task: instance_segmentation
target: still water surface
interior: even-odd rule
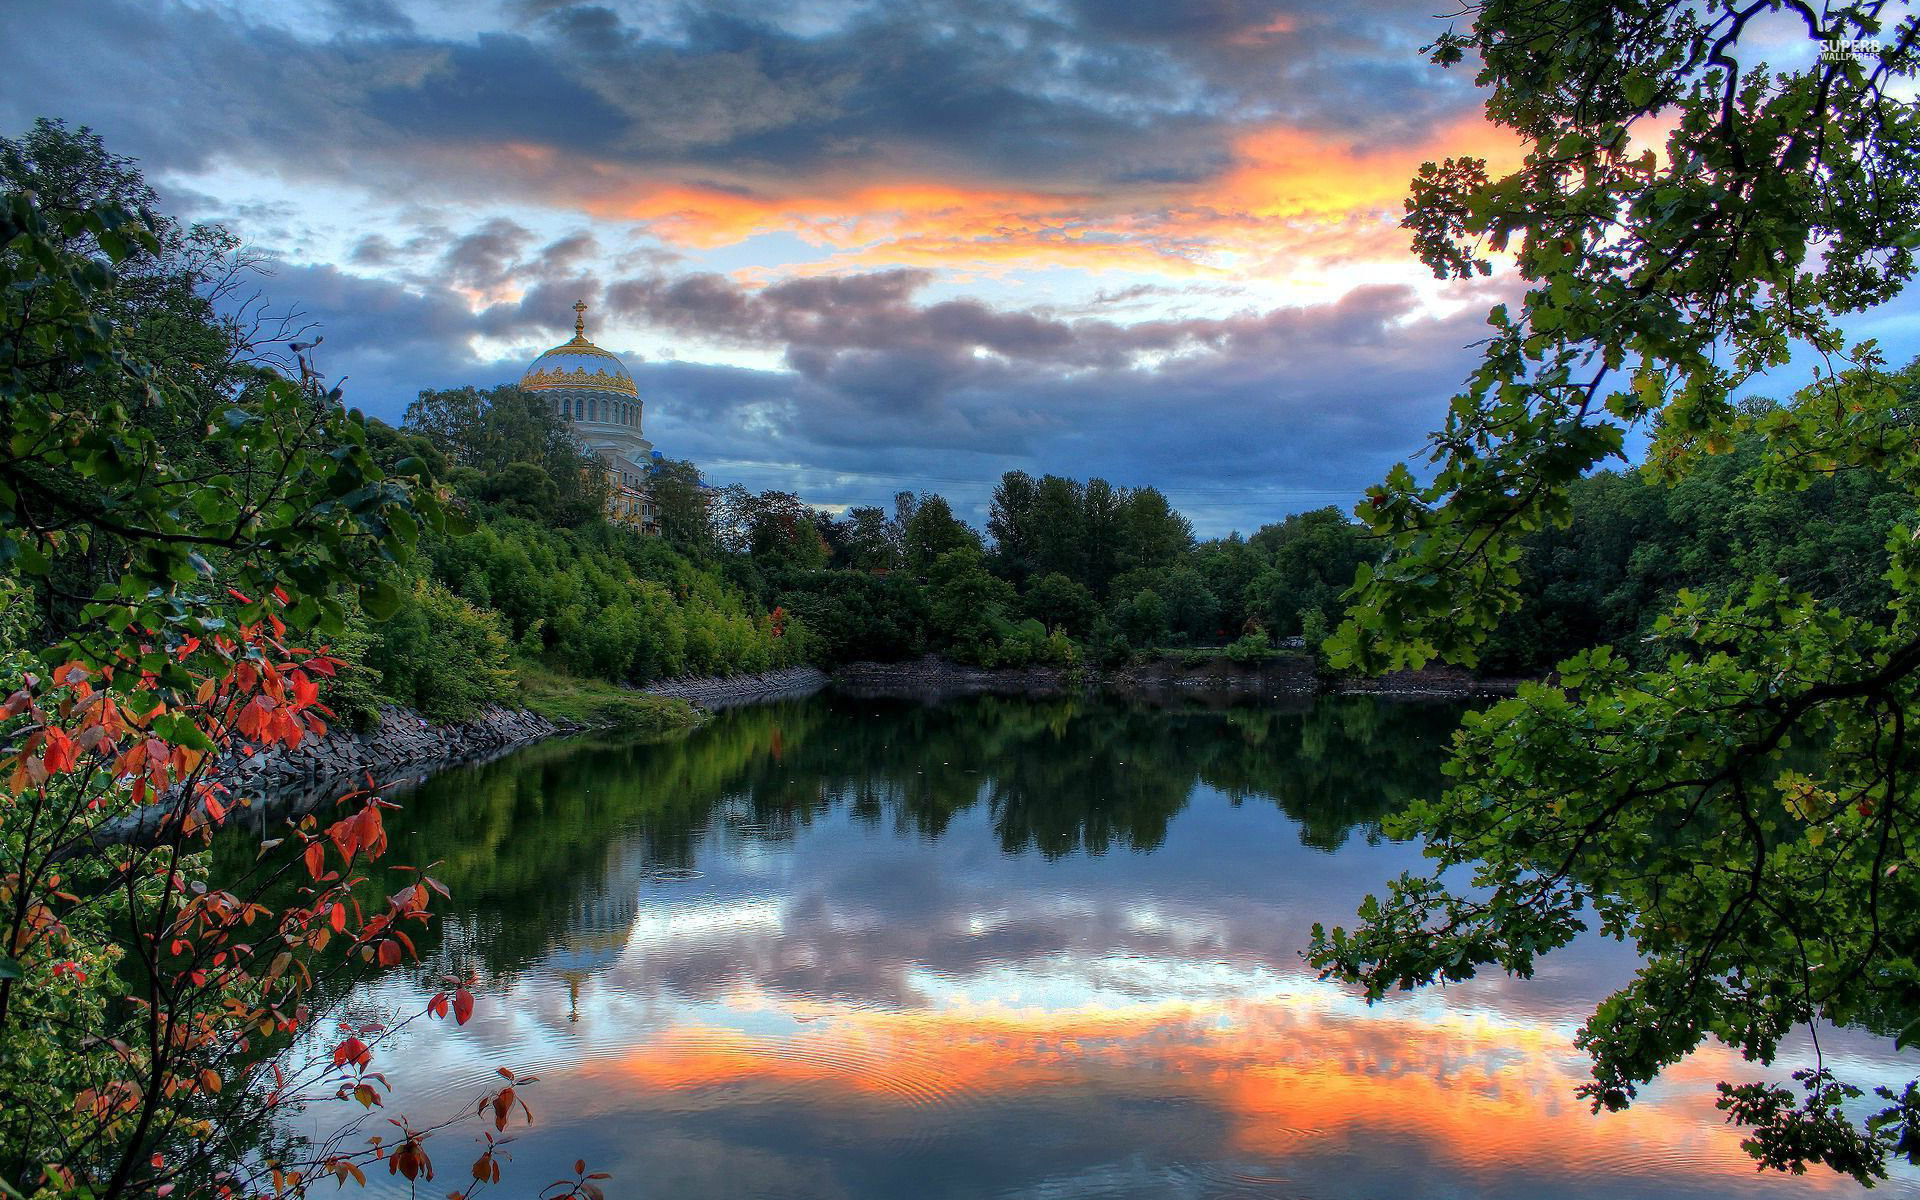
[[[529,1194],[580,1158],[615,1175],[610,1195],[710,1198],[1051,1197],[1624,1197],[1854,1195],[1851,1183],[1758,1175],[1714,1106],[1714,1080],[1786,1075],[1710,1049],[1674,1070],[1629,1112],[1593,1117],[1574,1093],[1585,1067],[1571,1040],[1584,1013],[1632,970],[1625,950],[1595,938],[1548,958],[1533,981],[1491,979],[1369,1007],[1308,971],[1298,956],[1313,921],[1349,921],[1359,898],[1421,855],[1378,834],[1378,818],[1434,781],[1456,710],[1341,698],[1301,711],[1174,712],[1065,701],[968,700],[933,706],[824,697],[726,713],[684,740],[652,745],[551,744],[432,779],[395,816],[395,861],[440,860],[455,899],[425,971],[398,971],[358,986],[334,1015],[373,1021],[420,1008],[428,972],[474,966],[484,983],[469,1026],[411,1025],[381,1061],[399,1086],[386,1108],[428,1121],[486,1088],[500,1064],[535,1073],[536,1124],[513,1143],[507,1194]],[[1832,1032],[1822,1044],[1843,1069],[1898,1076],[1884,1042]],[[437,1196],[466,1177],[465,1131],[436,1140]],[[321,1131],[339,1110],[321,1105],[307,1119]],[[1920,1194],[1909,1177],[1879,1193]]]

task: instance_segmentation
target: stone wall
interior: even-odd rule
[[[217,767],[214,776],[234,798],[248,797],[253,819],[279,818],[306,811],[365,786],[369,777],[384,790],[398,783],[414,784],[429,773],[455,764],[488,759],[567,730],[530,712],[494,705],[467,722],[431,724],[411,709],[383,707],[376,729],[363,733],[335,727],[325,738],[307,739],[293,751],[278,747],[248,756],[235,756]],[[151,805],[99,831],[98,842],[137,840],[154,834],[167,805]]]
[[[1362,694],[1414,699],[1465,699],[1513,695],[1522,681],[1516,678],[1479,676],[1463,669],[1444,667],[1428,667],[1422,669],[1396,671],[1373,677],[1345,677],[1335,680],[1331,689],[1341,694],[1358,695]]]
[[[642,689],[646,694],[682,699],[703,708],[715,710],[747,704],[802,697],[812,694],[827,686],[829,680],[826,674],[813,667],[798,667],[768,673],[720,678],[697,678],[658,682]]]
[[[1322,688],[1313,660],[1303,655],[1242,662],[1222,657],[1193,660],[1151,658],[1114,669],[1102,676],[1097,685],[1105,693],[1154,704],[1172,701],[1226,704],[1306,705]]]
[[[835,691],[861,698],[896,697],[934,701],[951,697],[975,695],[1059,696],[1077,692],[1102,693],[1148,703],[1304,705],[1323,692],[1418,698],[1459,698],[1511,694],[1517,681],[1481,679],[1463,671],[1444,669],[1399,672],[1373,680],[1322,676],[1313,658],[1301,653],[1246,663],[1227,658],[1148,658],[1103,672],[1075,672],[1049,667],[994,669],[967,666],[932,657],[906,662],[848,664],[836,669],[831,678]]]
[[[979,695],[1013,695],[1060,696],[1079,689],[1079,684],[1063,669],[1048,667],[994,669],[966,666],[930,656],[919,660],[904,662],[866,662],[843,665],[835,670],[831,679],[836,692],[860,698],[908,698],[932,701],[951,697]]]

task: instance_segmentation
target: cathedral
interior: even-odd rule
[[[609,486],[608,519],[657,533],[658,517],[647,486],[654,459],[659,457],[642,433],[642,403],[631,375],[617,356],[589,342],[585,335],[585,302],[575,303],[576,321],[574,338],[539,355],[521,378],[521,389],[544,396],[567,421],[576,439],[605,465]]]

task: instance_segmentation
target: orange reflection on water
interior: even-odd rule
[[[692,1109],[757,1100],[827,1109],[852,1126],[893,1127],[907,1108],[950,1122],[999,1103],[1097,1107],[1105,1096],[1144,1097],[1211,1110],[1226,1132],[1212,1154],[1279,1161],[1307,1152],[1397,1145],[1436,1167],[1464,1175],[1541,1172],[1568,1179],[1639,1173],[1755,1177],[1755,1167],[1714,1105],[1716,1079],[1748,1077],[1752,1070],[1725,1050],[1706,1050],[1668,1073],[1656,1093],[1624,1113],[1594,1116],[1575,1094],[1586,1067],[1565,1029],[1473,1015],[1422,1016],[1413,1005],[1336,1009],[1306,996],[1221,1004],[1169,1003],[1060,1012],[976,1006],[904,1011],[852,1010],[755,993],[735,999],[744,1024],[680,1024],[569,1069],[567,1094],[593,1110]],[[1836,1176],[1793,1179],[1795,1189],[1842,1187]],[[751,1030],[791,1022],[791,1031],[768,1035]]]

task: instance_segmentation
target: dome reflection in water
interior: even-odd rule
[[[825,697],[727,712],[683,740],[645,745],[554,743],[433,779],[395,814],[394,862],[430,861],[455,895],[421,967],[360,982],[328,1014],[360,1019],[418,1008],[429,976],[473,966],[482,977],[479,1011],[470,1026],[416,1025],[394,1051],[392,1111],[437,1118],[504,1065],[539,1073],[535,1124],[513,1143],[512,1182],[535,1188],[581,1158],[613,1174],[616,1195],[700,1197],[1225,1196],[1334,1197],[1778,1196],[1859,1190],[1834,1178],[1760,1176],[1713,1104],[1716,1079],[1788,1074],[1709,1051],[1673,1070],[1630,1112],[1594,1117],[1574,1094],[1586,1065],[1571,1043],[1581,1018],[1632,970],[1627,951],[1594,937],[1546,959],[1536,980],[1486,979],[1369,1008],[1307,970],[1297,954],[1313,921],[1345,921],[1365,892],[1420,861],[1417,847],[1382,839],[1378,820],[1412,794],[1434,787],[1455,709],[1336,698],[1302,711],[1169,711],[1085,702],[977,699],[931,706]],[[1838,1030],[1822,1038],[1827,1053],[1874,1061],[1887,1043]],[[464,1133],[435,1144],[445,1172],[464,1174]],[[342,1115],[321,1105],[308,1116],[318,1130]],[[1899,1176],[1883,1192],[1920,1192]]]

